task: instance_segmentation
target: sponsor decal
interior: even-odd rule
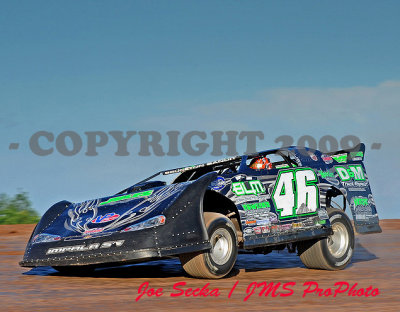
[[[292,224],[283,224],[279,226],[280,230],[283,231],[288,231],[292,229]]]
[[[325,179],[328,178],[333,178],[335,177],[334,173],[333,173],[329,171],[325,171],[319,170],[318,173],[321,177]]]
[[[98,233],[103,231],[103,228],[93,228],[95,229],[90,229],[85,231],[84,234],[91,234]]]
[[[209,166],[226,162],[229,162],[240,158],[240,156],[235,157],[227,158],[210,162],[202,164],[194,165],[186,167],[179,168],[171,170],[164,171],[163,174],[166,175],[172,174],[186,172],[184,171],[192,170]]]
[[[323,161],[327,164],[331,164],[333,161],[332,157],[328,155],[323,154],[321,157]]]
[[[369,202],[368,203],[368,198],[362,197],[357,197],[355,198],[354,199],[354,205],[357,206],[368,206]]]
[[[356,219],[360,220],[364,220],[371,219],[375,217],[374,214],[373,207],[375,204],[372,195],[369,195],[368,198],[360,196],[354,197],[353,197],[351,201],[351,205],[352,209],[354,209],[356,215]]]
[[[235,181],[240,181],[246,178],[246,175],[242,174],[239,174],[235,176],[231,179],[237,180]]]
[[[262,234],[262,232],[261,227],[255,227],[254,229],[254,233],[257,234]]]
[[[269,219],[265,219],[263,220],[257,220],[257,225],[267,225],[271,224],[271,221]]]
[[[302,224],[300,223],[292,223],[292,227],[293,229],[297,229],[302,228]]]
[[[348,181],[346,182],[342,182],[342,185],[346,187],[349,187],[349,190],[358,191],[366,190],[364,188],[368,186],[368,182],[366,181]],[[351,190],[350,187],[353,187]]]
[[[33,238],[32,243],[41,243],[52,242],[61,240],[61,237],[57,235],[42,233],[40,234],[38,234]]]
[[[247,225],[254,225],[258,222],[255,220],[246,220],[245,223]]]
[[[345,153],[341,154],[333,155],[332,157],[335,161],[339,163],[343,163],[347,162],[347,153]]]
[[[269,216],[270,217],[269,220],[273,223],[279,222],[278,221],[277,215],[271,213]]]
[[[271,225],[270,228],[270,232],[273,233],[277,233],[278,231],[278,225]]]
[[[279,164],[281,165],[276,165],[275,168],[278,169],[287,168],[290,166],[287,164]]]
[[[59,247],[49,248],[46,253],[47,254],[59,254],[69,252],[84,252],[93,250],[109,248],[114,247],[121,247],[123,244],[125,240],[119,240],[115,241],[108,241],[101,243],[95,243],[78,245]]]
[[[263,234],[270,233],[271,229],[269,226],[258,226],[254,228],[254,233],[257,234]]]
[[[143,222],[141,222],[137,224],[132,225],[124,229],[123,232],[135,231],[140,230],[156,227],[165,224],[166,219],[164,215],[160,215],[149,219]]]
[[[321,219],[329,219],[329,217],[326,210],[324,209],[320,209],[318,212],[318,217]]]
[[[356,214],[356,219],[359,220],[366,220],[370,222],[372,221],[373,223],[378,222],[378,216],[377,214],[373,214],[372,211],[369,211],[369,212],[367,215],[364,211],[364,214]],[[356,213],[358,213],[357,211]]]
[[[226,183],[224,178],[222,177],[218,177],[213,181],[211,183],[211,188],[214,190],[220,190],[225,187]]]
[[[276,214],[269,211],[269,208],[265,208],[267,209],[254,210],[250,210],[246,211],[246,219],[249,220],[268,220],[273,223],[277,222],[278,221],[277,216]]]
[[[260,195],[246,195],[238,197],[236,196],[234,196],[230,199],[234,201],[236,205],[248,202],[260,201],[266,201],[270,199],[270,195],[268,194],[264,194]]]
[[[244,233],[248,235],[253,234],[253,228],[249,227],[248,227],[244,229]]]
[[[347,168],[344,166],[335,166],[335,169],[341,181],[349,181],[352,179],[355,181],[365,181],[365,177],[363,169],[361,165],[351,165],[347,166]]]
[[[90,222],[95,223],[104,223],[112,221],[120,217],[120,215],[113,212],[112,213],[108,213],[103,216],[101,215],[97,217],[93,220]]]
[[[243,204],[242,205],[243,209],[246,210],[253,210],[257,209],[270,208],[270,203],[268,202],[258,202],[260,203]]]
[[[261,227],[262,233],[269,233],[270,231],[270,227],[268,226],[263,226]]]
[[[153,192],[153,190],[147,190],[145,191],[121,196],[109,198],[108,200],[100,203],[99,206],[110,204],[112,204],[116,202],[128,200],[135,198],[145,197],[150,196]]]
[[[365,192],[366,190],[365,188],[361,187],[350,187],[349,186],[348,191],[355,192]]]
[[[313,153],[312,152],[308,152],[308,153],[310,157],[313,161],[318,161],[318,157]]]
[[[362,160],[362,159],[364,155],[362,151],[357,151],[359,152],[350,152],[350,157],[354,160]]]
[[[237,196],[248,195],[256,195],[267,192],[263,184],[258,180],[250,180],[252,181],[247,181],[233,182],[231,188],[232,192]]]
[[[301,222],[303,227],[310,227],[315,225],[317,221],[315,218],[310,218]]]

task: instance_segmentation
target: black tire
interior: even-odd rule
[[[204,218],[206,227],[212,247],[212,249],[207,251],[179,255],[181,263],[185,272],[193,277],[198,278],[216,279],[224,277],[230,272],[236,261],[238,251],[236,230],[232,222],[225,216],[221,214],[212,212],[204,212]]]
[[[345,268],[350,262],[353,254],[355,241],[353,227],[347,215],[342,210],[333,208],[327,208],[327,210],[334,234],[326,238],[301,242],[298,243],[298,252],[301,260],[307,268],[333,270],[340,270]]]

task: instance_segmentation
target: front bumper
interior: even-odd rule
[[[88,265],[104,263],[132,263],[146,261],[152,259],[164,257],[210,249],[211,246],[208,240],[200,240],[188,242],[182,237],[180,242],[175,241],[173,244],[169,245],[158,246],[163,239],[152,229],[139,231],[143,233],[133,233],[136,235],[128,235],[131,233],[122,233],[90,239],[36,244],[29,246],[24,258],[19,264],[24,267],[51,266]]]

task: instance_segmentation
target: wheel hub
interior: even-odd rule
[[[230,239],[230,235],[228,231],[224,228],[220,228],[215,231],[212,235],[210,241],[212,245],[211,253],[210,254],[211,258],[216,264],[220,265],[224,265],[229,259],[231,255],[232,251],[232,243]]]
[[[345,225],[341,223],[333,223],[332,226],[333,233],[332,235],[328,237],[328,248],[330,252],[335,258],[339,258],[343,256],[345,254],[349,244],[349,234]]]

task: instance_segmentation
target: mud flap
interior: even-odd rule
[[[382,232],[382,230],[378,223],[374,223],[376,224],[360,224],[356,225],[356,229],[357,233],[362,234],[380,233]]]
[[[382,232],[382,231],[379,225],[379,219],[376,208],[375,203],[370,190],[369,184],[368,182],[368,187],[364,188],[367,190],[362,192],[358,191],[353,191],[347,187],[347,194],[346,198],[349,204],[353,217],[355,228],[357,233],[362,234],[378,233]]]

